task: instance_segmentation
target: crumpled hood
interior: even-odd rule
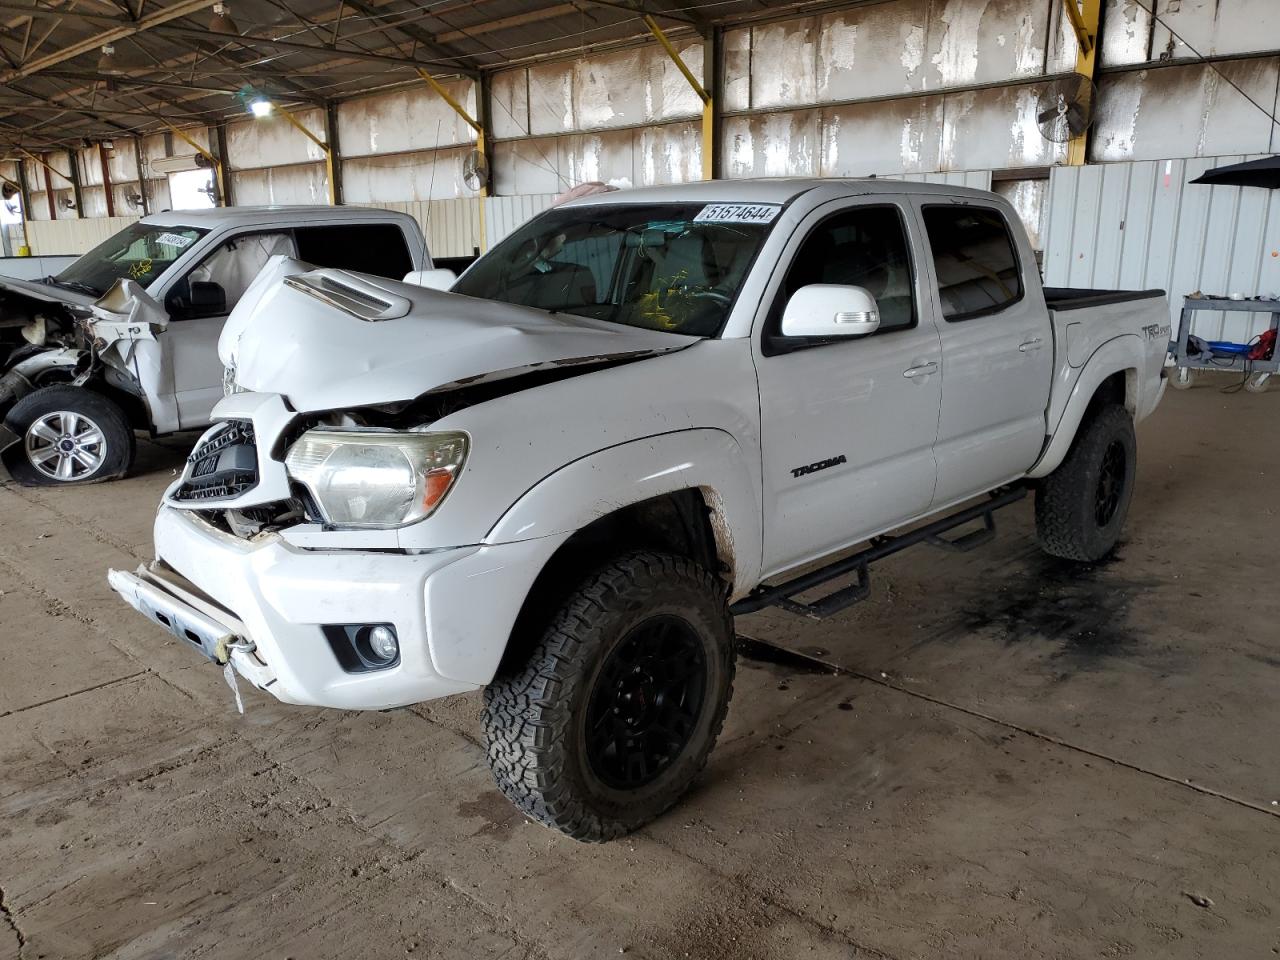
[[[80,292],[33,281],[0,276],[0,291],[17,293],[40,301],[76,307],[86,307],[94,302],[94,297]]]
[[[678,350],[697,342],[697,338],[635,328],[453,294],[343,271],[319,270],[287,257],[274,257],[254,281],[228,319],[219,342],[219,357],[234,373],[234,382],[245,391],[283,394],[298,412],[378,405],[408,401],[432,391],[570,364],[640,357]],[[366,320],[321,295],[325,289],[342,290],[330,281],[374,294],[389,305],[385,319]]]

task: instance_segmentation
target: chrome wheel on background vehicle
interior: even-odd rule
[[[102,465],[107,454],[107,442],[102,428],[86,416],[70,411],[59,410],[40,416],[26,431],[24,446],[28,461],[34,469],[45,477],[62,482],[84,479],[96,473]]]

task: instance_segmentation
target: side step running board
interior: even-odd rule
[[[733,615],[747,614],[772,606],[813,619],[822,620],[866,599],[870,591],[869,564],[922,542],[956,552],[967,552],[995,539],[994,511],[1019,501],[1027,495],[1027,487],[1020,485],[991,493],[990,499],[900,535],[873,538],[865,549],[780,584],[760,587],[729,608]],[[800,601],[793,598],[833,580],[851,575],[855,577],[854,582],[811,602]],[[983,527],[952,539],[943,538],[941,534],[978,519],[982,519]]]

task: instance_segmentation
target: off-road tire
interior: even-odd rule
[[[499,789],[527,816],[580,841],[603,842],[634,830],[662,814],[683,795],[703,767],[721,729],[731,695],[735,661],[734,636],[724,585],[698,564],[684,557],[646,551],[626,554],[590,574],[553,615],[528,659],[498,676],[486,690],[482,718],[490,766]],[[587,715],[597,680],[613,666],[609,656],[656,623],[680,621],[689,628],[688,641],[703,652],[699,675],[704,677],[700,706],[684,745],[652,781],[637,789],[615,789],[594,768],[587,742]]]
[[[1037,490],[1035,506],[1037,538],[1043,550],[1053,556],[1074,561],[1095,562],[1109,554],[1118,541],[1133,494],[1136,465],[1136,442],[1132,417],[1120,404],[1108,403],[1097,408],[1080,428],[1072,447],[1062,464],[1042,481]],[[1123,471],[1111,512],[1100,509],[1101,502],[1111,500],[1103,495],[1103,480],[1107,458],[1111,458],[1111,468],[1122,464]]]
[[[58,486],[99,482],[123,477],[133,463],[136,448],[134,433],[124,412],[110,399],[87,388],[58,384],[37,389],[17,402],[5,418],[5,424],[19,436],[19,441],[8,448],[3,455],[4,465],[17,482],[30,486]],[[106,447],[96,469],[68,480],[61,480],[42,473],[29,459],[25,443],[28,431],[42,417],[60,412],[73,413],[89,421],[101,432]]]

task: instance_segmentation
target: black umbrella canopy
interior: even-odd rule
[[[1266,158],[1211,169],[1189,183],[1195,184],[1251,186],[1272,189],[1280,189],[1280,155]]]

